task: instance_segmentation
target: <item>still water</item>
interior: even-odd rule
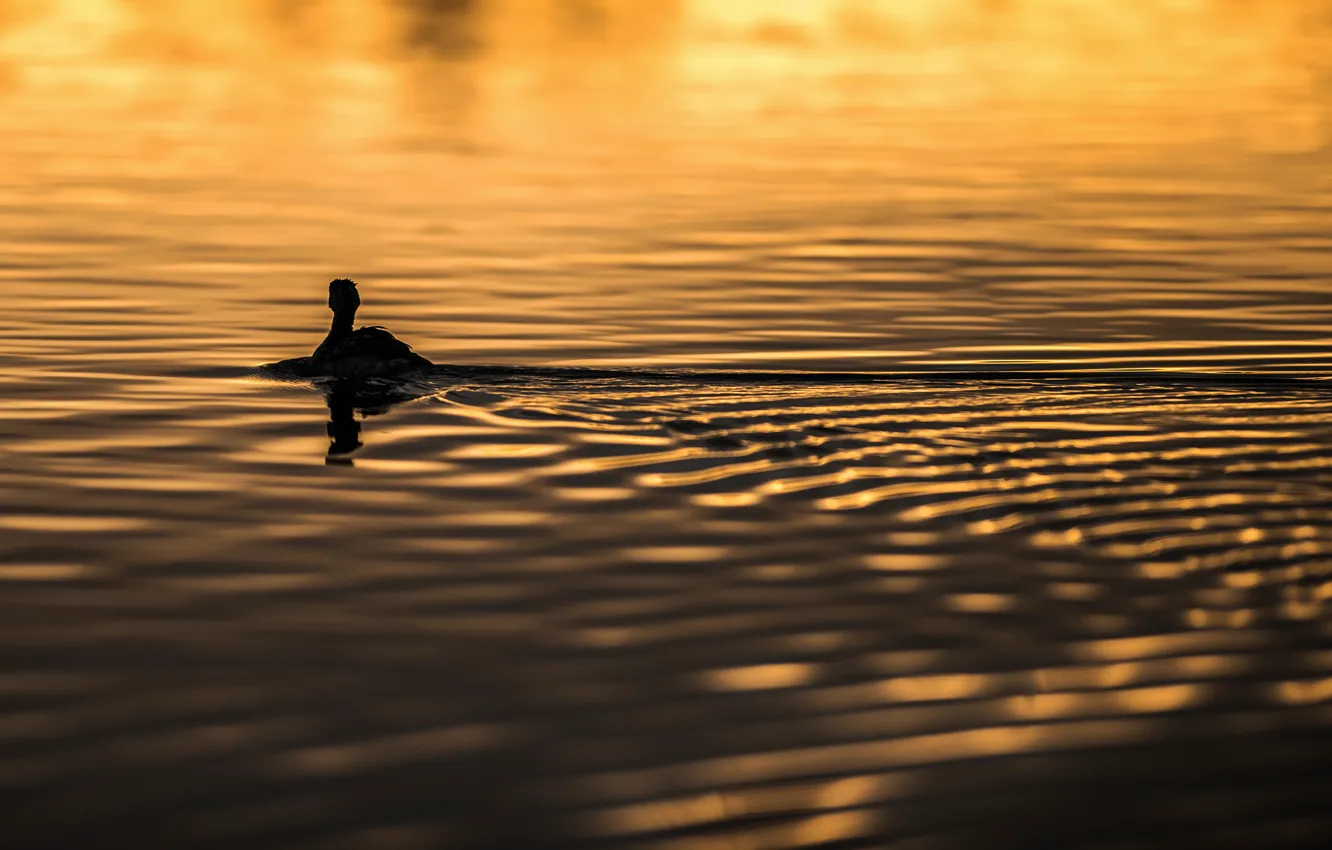
[[[1332,2],[887,0],[509,0],[282,2],[0,1],[0,671],[0,816],[6,847],[404,847],[1313,847],[1332,838],[1332,305]],[[326,282],[344,275],[361,281],[363,322],[386,325],[443,368],[416,381],[351,388],[267,380],[255,366],[311,351],[327,329]]]

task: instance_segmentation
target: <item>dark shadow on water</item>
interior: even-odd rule
[[[315,387],[323,396],[329,410],[327,464],[351,464],[354,453],[364,445],[361,436],[363,418],[385,414],[400,404],[457,390],[566,392],[622,390],[626,397],[646,389],[692,390],[721,387],[773,390],[785,387],[805,389],[917,385],[937,387],[939,392],[984,388],[999,390],[1010,384],[1016,392],[1043,385],[1067,388],[1095,385],[1146,391],[1231,390],[1248,394],[1256,392],[1274,396],[1311,395],[1325,397],[1332,383],[1328,376],[1230,372],[1098,371],[1032,369],[974,370],[916,368],[890,372],[823,372],[501,366],[437,365],[412,373],[409,378],[307,378],[286,371],[283,361],[248,371],[248,377]],[[687,430],[687,422],[671,426],[675,430]]]
[[[378,383],[365,382],[357,391],[357,397],[386,397],[390,405],[429,394],[430,390],[413,392],[406,384],[429,384],[437,391],[463,384],[483,386],[545,386],[619,383],[630,389],[649,384],[751,386],[773,389],[786,385],[807,387],[814,386],[898,385],[917,381],[948,386],[971,385],[995,385],[1008,380],[1070,387],[1089,384],[1120,386],[1203,388],[1225,387],[1282,392],[1296,390],[1326,390],[1332,386],[1332,376],[1316,370],[1286,371],[1207,371],[1126,369],[1056,368],[1038,364],[1028,367],[959,369],[955,366],[912,365],[906,368],[878,371],[824,371],[616,367],[473,365],[438,364],[411,374],[409,380],[385,378]],[[286,370],[284,361],[247,369],[174,369],[171,374],[178,377],[219,378],[245,377],[282,382],[305,382],[310,377]]]
[[[474,55],[485,47],[477,27],[476,16],[481,4],[478,0],[399,0],[399,6],[405,14],[401,35],[402,45],[409,51],[420,51],[436,57],[453,58],[465,58]]]

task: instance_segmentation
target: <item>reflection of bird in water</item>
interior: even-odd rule
[[[302,377],[368,378],[401,376],[431,367],[430,361],[412,351],[411,347],[380,327],[363,327],[354,330],[353,326],[360,299],[354,281],[339,278],[330,282],[328,303],[334,315],[328,335],[310,356],[280,361],[267,368]]]
[[[327,431],[330,442],[326,458],[327,462],[350,461],[350,454],[363,445],[360,439],[361,424],[355,419],[355,387],[347,386],[343,381],[339,381],[326,391],[325,397],[329,412]]]
[[[330,414],[327,424],[329,443],[326,458],[327,463],[351,463],[353,453],[363,445],[360,438],[362,427],[357,417],[375,416],[387,413],[392,407],[431,394],[432,390],[424,385],[407,382],[351,379],[342,378],[331,380],[321,379],[314,383],[323,394]]]

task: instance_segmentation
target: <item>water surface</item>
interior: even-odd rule
[[[0,405],[0,787],[0,821],[14,846],[267,847],[1031,847],[1322,846],[1332,835],[1325,766],[1332,760],[1332,113],[1332,5],[1316,0],[1273,3],[791,2],[111,3],[0,4]],[[256,365],[309,352],[325,332],[327,280],[357,277],[365,322],[386,325],[442,367],[402,386],[266,380]]]

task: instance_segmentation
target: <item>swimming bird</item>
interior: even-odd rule
[[[268,368],[305,377],[367,378],[401,376],[432,367],[431,362],[413,351],[411,346],[399,340],[383,327],[369,326],[353,330],[355,315],[361,303],[355,282],[349,279],[334,279],[329,285],[328,304],[333,313],[332,324],[326,337],[310,356],[281,361]]]

